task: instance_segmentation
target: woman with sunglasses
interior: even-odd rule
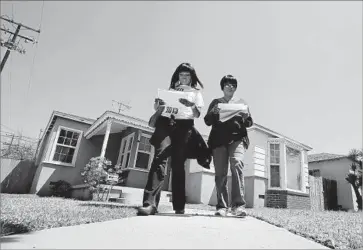
[[[244,196],[244,187],[243,162],[245,153],[249,145],[249,140],[246,128],[252,126],[253,122],[249,110],[246,112],[241,112],[232,118],[224,122],[220,122],[218,103],[240,103],[247,105],[243,99],[233,97],[237,88],[237,79],[231,75],[225,75],[220,82],[220,86],[223,93],[223,97],[213,100],[209,106],[208,111],[204,119],[206,126],[212,126],[208,141],[208,144],[213,153],[213,159],[215,170],[215,181],[217,196],[216,215],[221,216],[226,216],[229,209],[228,193],[227,184],[228,164],[229,162],[232,176],[231,204],[232,210],[232,214],[236,216],[246,216],[245,208],[246,202]]]

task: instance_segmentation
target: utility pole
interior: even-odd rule
[[[40,133],[39,133],[37,145],[34,157],[35,162],[36,161],[36,157],[37,157],[38,150],[41,140],[41,134],[43,131],[44,130],[40,129]]]
[[[1,28],[1,31],[12,34],[12,38],[7,41],[2,41],[1,39],[1,43],[0,45],[7,48],[6,54],[5,55],[1,62],[1,64],[0,73],[1,73],[10,54],[11,50],[17,51],[18,52],[22,54],[25,54],[25,50],[20,48],[19,48],[18,44],[15,44],[18,37],[25,40],[25,42],[29,42],[36,43],[35,39],[25,36],[19,34],[21,28],[26,28],[24,29],[30,30],[34,32],[40,33],[40,30],[36,30],[32,28],[22,24],[9,19],[5,18],[1,16],[0,19],[10,23],[18,25],[15,32],[10,31],[9,29]]]
[[[132,107],[121,102],[120,102],[113,100],[111,101],[114,102],[118,104],[118,112],[119,114],[122,110],[123,112],[122,106],[124,108],[131,109]]]

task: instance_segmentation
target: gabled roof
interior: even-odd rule
[[[316,162],[327,161],[336,160],[344,158],[346,158],[349,156],[343,155],[332,154],[326,153],[320,153],[318,154],[314,154],[308,155],[308,162]]]
[[[289,141],[295,144],[299,145],[305,149],[309,151],[309,150],[313,150],[311,149],[313,148],[307,145],[290,138],[274,131],[270,129],[258,124],[254,122],[255,123],[251,126],[253,127],[248,128],[248,130],[257,129],[269,134],[275,136],[279,138],[284,138]]]
[[[116,120],[127,126],[131,126],[137,128],[151,132],[153,132],[154,128],[149,127],[147,121],[137,118],[123,114],[118,113],[111,111],[106,111],[95,121],[85,133],[84,136],[88,139],[93,136],[93,135],[97,129],[98,129],[103,125],[106,120],[111,119]]]
[[[67,113],[65,113],[57,111],[53,111],[53,112],[45,130],[46,133],[52,129],[57,117],[59,117],[71,120],[77,121],[83,123],[89,124],[89,125],[93,124],[95,120],[93,119],[83,117]]]
[[[42,136],[41,141],[39,145],[42,145],[44,141],[45,136],[50,132],[54,125],[57,118],[57,117],[61,117],[62,118],[76,121],[87,124],[91,125],[93,124],[95,120],[93,119],[88,118],[75,115],[58,111],[53,111],[46,127]]]

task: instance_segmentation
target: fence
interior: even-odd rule
[[[27,137],[20,135],[15,135],[14,133],[10,133],[1,131],[1,158],[11,159],[16,160],[33,160],[35,156],[38,145],[38,140],[33,138]]]
[[[324,197],[323,182],[323,178],[321,177],[316,177],[309,175],[310,196],[311,208],[312,210],[317,211],[323,211],[324,209]]]

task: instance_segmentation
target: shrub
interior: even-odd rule
[[[54,182],[51,181],[49,185],[52,193],[51,195],[54,196],[59,197],[70,198],[71,196],[71,191],[72,189],[71,184],[65,181],[61,180]]]
[[[97,199],[100,200],[100,193],[106,191],[100,187],[101,184],[112,184],[114,183],[109,183],[108,178],[111,175],[115,175],[119,176],[121,172],[120,167],[116,165],[117,166],[112,166],[112,162],[103,157],[93,157],[85,167],[83,172],[81,174],[84,179],[84,183],[88,184],[89,188],[92,193],[97,193]]]

